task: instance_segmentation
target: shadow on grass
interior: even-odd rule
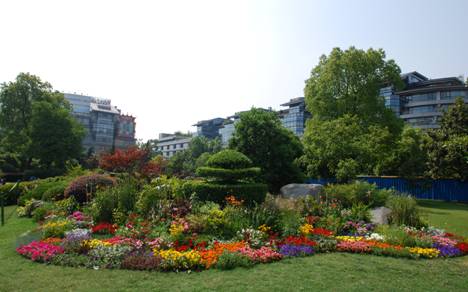
[[[468,213],[468,204],[464,203],[453,202],[449,202],[434,200],[418,200],[418,204],[420,207],[437,209],[442,210],[456,210],[467,211]],[[433,212],[435,211],[430,211]],[[440,213],[435,213],[438,214]]]

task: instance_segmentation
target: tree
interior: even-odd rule
[[[236,150],[244,154],[252,160],[253,164],[261,168],[263,178],[267,183],[270,191],[276,193],[284,185],[293,182],[302,182],[302,176],[299,167],[294,161],[302,155],[302,145],[299,140],[293,133],[282,126],[280,120],[274,112],[265,111],[260,109],[252,108],[251,110],[240,114],[240,118],[235,127],[235,132],[230,141],[229,148]]]
[[[334,177],[341,181],[347,181],[359,174],[381,174],[382,170],[386,168],[386,158],[391,152],[394,143],[393,138],[389,131],[385,128],[374,126],[368,128],[360,122],[359,118],[355,116],[346,115],[331,121],[321,121],[316,119],[309,120],[307,124],[307,130],[304,137],[304,156],[300,158],[301,164],[306,168],[308,176],[328,178]]]
[[[39,77],[26,73],[20,73],[14,82],[2,83],[0,93],[0,148],[2,152],[10,153],[20,159],[20,169],[24,171],[29,168],[33,162],[40,161],[38,167],[63,166],[66,160],[76,158],[76,150],[81,144],[82,130],[80,125],[71,121],[70,105],[64,98],[63,94],[53,90],[49,83],[41,81]],[[63,143],[52,145],[52,141],[58,142],[59,140]],[[60,149],[54,145],[60,145],[65,147]],[[40,123],[40,127],[34,123]],[[54,128],[55,132],[49,131]]]
[[[392,84],[397,88],[401,88],[400,67],[392,60],[385,60],[385,52],[381,49],[377,50],[371,49],[365,51],[352,47],[344,51],[338,48],[334,48],[329,56],[321,56],[319,63],[312,71],[310,78],[306,81],[305,94],[307,108],[317,120],[332,120],[346,115],[357,116],[361,122],[367,125],[377,125],[387,127],[392,134],[397,135],[401,132],[403,122],[395,116],[393,112],[385,107],[383,97],[379,97],[379,90],[385,84]]]
[[[70,114],[69,110],[56,104],[44,101],[33,102],[33,107],[31,121],[31,128],[30,141],[31,139],[30,152],[31,156],[39,160],[41,164],[47,167],[53,166],[59,169],[65,169],[65,162],[71,159],[79,159],[82,153],[81,141],[84,137],[85,133],[83,128]]]
[[[468,180],[468,105],[464,103],[463,98],[457,98],[456,103],[447,110],[441,118],[440,125],[440,129],[429,131],[430,140],[427,144],[428,160],[428,175],[435,179],[440,178],[450,178],[464,180]]]
[[[219,152],[222,148],[220,138],[213,139],[209,139],[202,136],[198,136],[191,139],[190,144],[188,149],[178,152],[171,157],[167,168],[168,168],[170,174],[182,177],[188,176],[195,175],[195,171],[197,167],[202,166],[207,160],[209,155]]]

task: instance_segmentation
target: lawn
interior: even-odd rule
[[[221,291],[309,291],[313,290],[358,291],[366,290],[377,291],[466,291],[468,286],[468,257],[449,259],[421,260],[411,260],[339,253],[314,255],[306,258],[297,258],[270,264],[258,265],[250,269],[239,268],[231,271],[210,270],[201,272],[178,273],[143,272],[119,270],[95,270],[48,266],[31,262],[17,255],[14,250],[16,237],[27,230],[34,228],[35,224],[29,219],[20,219],[12,215],[5,226],[0,228],[0,291],[130,291],[140,290],[163,291],[202,291],[206,290]],[[422,201],[421,206],[426,213],[431,224],[468,236],[468,205]],[[8,207],[7,214],[13,212],[13,207]]]

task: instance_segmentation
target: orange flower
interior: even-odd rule
[[[207,269],[213,266],[217,261],[220,255],[226,250],[231,252],[235,252],[238,251],[246,246],[245,242],[241,241],[240,242],[226,243],[220,243],[216,242],[213,247],[212,249],[206,250],[200,252],[201,260],[201,262]]]

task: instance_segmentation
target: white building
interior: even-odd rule
[[[172,135],[170,134],[159,134],[159,140],[157,144],[157,149],[162,152],[164,158],[168,158],[172,157],[176,153],[188,149],[191,141],[192,137]]]

